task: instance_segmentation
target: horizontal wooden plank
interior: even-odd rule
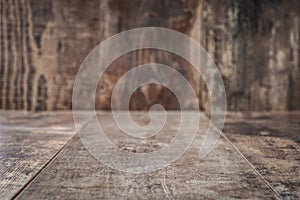
[[[209,156],[202,160],[199,159],[199,148],[203,139],[205,127],[207,127],[207,118],[201,117],[201,127],[190,149],[179,159],[167,167],[154,172],[139,174],[135,174],[123,172],[110,168],[93,158],[82,144],[78,135],[74,136],[71,141],[51,163],[45,167],[41,173],[28,185],[18,197],[21,199],[51,199],[55,198],[70,199],[90,199],[94,198],[115,199],[161,199],[165,198],[176,199],[198,199],[209,198],[213,199],[236,198],[252,199],[263,198],[271,199],[275,198],[274,193],[229,143],[221,137],[216,147]],[[137,140],[122,136],[121,131],[112,123],[110,114],[102,112],[99,115],[99,120],[107,136],[122,149],[126,151],[137,152],[146,152],[155,150],[165,145],[176,132],[179,119],[179,112],[174,112],[170,121],[168,121],[161,134],[146,140],[142,143]],[[134,113],[133,118],[139,123],[148,123],[147,113]],[[190,133],[188,130],[184,132],[188,138]]]
[[[53,113],[39,113],[17,112],[12,112],[0,111],[0,178],[0,199],[10,199],[30,181],[43,167],[70,139],[75,133],[72,116],[70,112],[65,113],[61,112]]]

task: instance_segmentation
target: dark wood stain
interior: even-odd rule
[[[0,75],[1,79],[0,90],[0,109],[35,110],[67,110],[71,109],[72,86],[79,66],[91,50],[101,41],[119,32],[138,27],[151,26],[157,26],[173,29],[192,36],[196,33],[200,36],[195,38],[208,52],[212,56],[219,68],[226,87],[228,107],[231,110],[245,111],[284,110],[300,110],[299,49],[300,19],[299,12],[300,4],[299,0],[283,1],[277,1],[267,0],[263,1],[193,0],[189,1],[179,0],[134,0],[130,1],[120,0],[106,0],[102,1],[94,0],[84,2],[79,0],[70,1],[5,0],[1,2],[1,42]],[[204,110],[209,108],[210,101],[208,92],[202,80],[193,82],[198,75],[190,66],[183,61],[165,53],[147,50],[133,52],[130,56],[120,59],[112,65],[103,79],[103,83],[109,86],[95,97],[103,102],[96,104],[97,109],[110,109],[110,99],[112,87],[122,74],[134,66],[154,60],[172,66],[182,73],[192,84],[198,94],[200,103],[199,107]],[[156,87],[156,101],[161,102],[168,109],[178,109],[179,106],[169,105],[169,102],[175,102],[174,97],[161,87]],[[150,91],[146,90],[138,90],[139,96],[132,105],[130,109],[148,109],[152,104],[146,101],[142,102],[137,99],[146,99]],[[41,75],[45,79],[47,90],[47,97],[44,101],[45,106],[40,106],[39,89],[45,86],[39,86]]]

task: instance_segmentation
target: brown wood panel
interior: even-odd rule
[[[164,169],[149,173],[139,174],[134,174],[122,172],[112,169],[102,164],[90,155],[81,142],[78,136],[74,137],[70,143],[28,186],[18,197],[20,199],[51,199],[55,198],[72,199],[91,199],[95,198],[108,199],[198,199],[206,198],[213,199],[225,198],[274,199],[275,197],[272,191],[234,149],[232,146],[223,139],[220,139],[217,146],[208,158],[199,161],[199,148],[204,135],[203,129],[200,129],[198,134],[191,148],[179,159]],[[102,122],[102,128],[106,130],[107,136],[124,150],[135,152],[145,152],[152,151],[165,145],[169,137],[173,135],[176,130],[173,126],[178,123],[179,112],[174,112],[170,124],[163,129],[163,133],[158,137],[150,138],[142,143],[132,138],[120,137],[121,131],[109,122],[110,115],[106,113],[100,113],[99,118]],[[148,119],[146,113],[134,113],[133,116],[137,123],[145,123]],[[203,117],[201,124],[205,127],[207,120]],[[190,131],[185,131],[187,137]]]
[[[32,0],[3,0],[1,3],[1,36],[0,75],[1,79],[0,90],[1,94],[0,103],[0,107],[6,109],[29,110],[63,110],[71,108],[71,102],[72,88],[76,73],[79,66],[85,57],[94,47],[99,41],[99,0],[85,1],[78,0],[66,1],[60,1],[44,0],[40,1]]]
[[[51,160],[54,155],[58,153],[61,148],[66,144],[75,133],[73,123],[72,115],[69,113],[37,113],[15,112],[0,112],[0,178],[0,199],[9,199],[16,195],[44,166],[48,162]]]
[[[193,0],[189,1],[179,0],[92,0],[88,1],[74,0],[70,1],[50,0],[1,0],[0,70],[0,108],[5,109],[30,110],[67,110],[71,108],[72,87],[78,67],[91,50],[101,41],[119,32],[133,28],[147,26],[157,26],[173,29],[186,34],[199,41],[214,59],[220,70],[226,87],[228,106],[229,110],[291,110],[300,109],[300,101],[299,36],[300,19],[299,12],[300,4],[298,0],[284,1],[274,0],[257,1],[247,0],[243,1],[225,0],[219,1]],[[103,84],[99,88],[97,95],[97,109],[110,109],[110,100],[112,88],[120,76],[127,70],[136,65],[155,60],[172,66],[184,74],[198,93],[200,101],[200,108],[205,109],[209,108],[209,97],[204,84],[198,82],[198,76],[187,63],[175,56],[161,52],[155,53],[150,50],[134,52],[119,59],[113,64],[103,78]],[[148,109],[152,104],[161,103],[168,109],[177,109],[178,105],[173,94],[165,88],[156,86],[148,86],[138,90],[131,103],[131,109]]]
[[[101,23],[104,26],[99,29],[104,30],[102,38],[107,38],[122,31],[142,27],[160,27],[172,29],[188,35],[192,35],[199,41],[200,30],[199,25],[200,9],[201,11],[200,1],[196,0],[185,1],[179,0],[172,1],[168,0],[134,0],[130,1],[124,0],[110,0],[101,2],[105,6],[103,19],[101,16]],[[161,63],[173,67],[185,76],[191,83],[197,95],[200,95],[199,85],[199,76],[190,64],[180,57],[167,52],[149,49],[135,51],[127,54],[117,59],[109,68],[103,79],[103,84],[99,84],[97,96],[98,102],[95,108],[102,109],[110,109],[110,103],[113,86],[122,75],[133,67],[143,64],[153,62]],[[153,105],[158,103],[163,105],[167,109],[180,109],[179,105],[174,94],[166,88],[153,84],[140,87],[132,97],[129,108],[135,110],[147,110]],[[126,80],[122,92],[127,93],[126,84],[134,84],[134,80]],[[159,70],[152,70],[153,78],[160,77]],[[188,52],[190,48],[181,46],[180,48],[185,48]],[[146,32],[144,37],[147,37]]]
[[[300,83],[299,79],[300,73],[299,53],[300,17],[299,12],[300,6],[300,2],[296,0],[288,1],[273,1],[269,0],[259,1],[212,0],[214,1],[204,1],[203,8],[203,45],[215,61],[221,71],[226,88],[228,104],[230,110],[254,111],[300,109]]]

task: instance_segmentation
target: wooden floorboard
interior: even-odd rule
[[[9,199],[13,197],[33,178],[70,139],[76,133],[73,124],[72,116],[69,112],[65,113],[61,112],[55,113],[42,113],[14,112],[8,112],[0,111],[0,178],[0,199]]]
[[[157,171],[144,174],[134,174],[117,171],[106,166],[92,157],[82,144],[78,135],[74,137],[70,143],[28,186],[18,197],[20,199],[51,199],[55,198],[70,199],[89,199],[93,198],[116,199],[199,199],[207,198],[211,199],[222,198],[267,199],[273,199],[276,197],[270,188],[227,141],[221,137],[216,147],[209,156],[202,160],[199,159],[199,148],[204,135],[203,130],[199,129],[199,132],[191,148],[179,159],[167,167]],[[108,114],[102,112],[99,117],[108,136],[115,142],[119,139],[118,145],[125,150],[139,152],[146,152],[154,148],[152,139],[141,145],[137,142],[133,140],[128,140],[119,137],[121,131],[110,124]],[[158,146],[162,146],[167,142],[169,137],[175,129],[167,125],[157,142]],[[136,119],[141,122],[148,121],[138,113]],[[180,113],[174,113],[175,116]],[[187,130],[186,134],[190,134]],[[174,124],[174,121],[169,124]]]
[[[284,199],[300,199],[300,116],[300,112],[290,112],[288,113],[276,112],[270,113],[250,113],[246,114],[240,113],[228,113],[225,126],[223,132],[226,135],[254,166],[261,174],[280,195]]]
[[[224,137],[220,138],[216,147],[204,160],[199,160],[199,149],[204,136],[204,132],[207,127],[207,119],[202,115],[200,128],[192,146],[182,157],[167,167],[157,171],[143,174],[131,174],[112,169],[104,165],[93,157],[83,145],[75,131],[71,112],[46,112],[36,113],[0,111],[0,199],[9,199],[15,197],[22,199],[88,199],[93,198],[116,199],[204,199],[217,199],[221,198],[233,199],[237,198],[248,199],[275,199],[277,194],[283,199],[299,199],[300,187],[300,152],[299,140],[300,126],[300,112],[244,113],[228,113],[224,129]],[[177,130],[179,112],[173,112],[172,116],[160,134],[143,142],[127,137],[117,128],[108,112],[99,112],[99,120],[107,135],[120,149],[137,153],[153,151],[168,145]],[[150,119],[142,112],[134,112],[132,116],[140,124],[146,124]],[[82,115],[82,125],[89,121],[86,115]],[[188,137],[189,131],[185,131]]]

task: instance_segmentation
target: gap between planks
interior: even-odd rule
[[[263,181],[272,191],[274,194],[276,198],[281,200],[282,199],[281,197],[277,192],[271,185],[260,173],[255,167],[241,152],[229,139],[229,138],[225,136],[225,135],[221,130],[220,132],[221,136],[231,145],[234,149],[243,159],[254,171]]]
[[[45,168],[52,163],[53,160],[58,157],[63,150],[67,147],[76,136],[78,131],[77,132],[76,127],[74,127],[75,129],[75,134],[59,149],[49,160],[44,166],[39,169],[37,173],[26,182],[16,193],[11,199],[17,199],[22,192],[27,189],[29,185],[37,178],[40,173],[42,173]],[[81,129],[88,124],[90,120],[87,120],[82,126],[80,129]]]
[[[23,191],[25,191],[36,178],[42,173],[44,169],[51,164],[53,160],[57,158],[62,152],[73,140],[76,136],[78,131],[75,128],[76,133],[54,154],[44,166],[39,169],[37,173],[27,181],[27,183],[22,186],[16,193],[12,198],[12,199],[16,199],[21,195]],[[276,198],[277,199],[282,199],[281,197],[271,185],[260,173],[255,167],[241,152],[230,140],[222,131],[220,131],[220,135],[227,141],[242,158],[246,163],[246,164],[250,166],[251,168],[259,177],[271,190]],[[85,122],[81,128],[81,129],[86,126],[89,122],[91,120],[87,120],[87,122]],[[173,196],[168,196],[171,197]]]
[[[72,140],[76,135],[77,133],[71,137],[66,143],[66,144],[63,145],[50,159],[43,167],[42,166],[34,176],[29,179],[27,183],[22,186],[20,190],[12,197],[12,199],[16,199],[25,189],[26,191],[26,189],[37,177],[53,160],[59,156],[59,155],[65,148],[66,147],[70,144]]]

